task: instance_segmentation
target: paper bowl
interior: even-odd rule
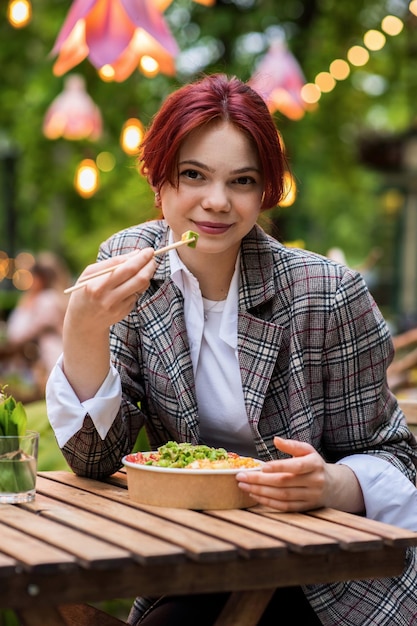
[[[191,469],[167,468],[140,464],[128,461],[124,456],[123,461],[126,471],[129,497],[134,501],[142,504],[165,507],[201,510],[202,509],[222,509],[245,508],[255,506],[256,501],[238,487],[236,475],[239,471],[249,472],[261,470],[262,464],[261,460],[258,467],[235,469]]]

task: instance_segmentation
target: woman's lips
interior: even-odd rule
[[[215,235],[219,235],[223,234],[227,232],[231,226],[230,224],[217,223],[209,222],[195,222],[195,225],[198,230],[206,234]]]

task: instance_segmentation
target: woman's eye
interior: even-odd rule
[[[248,185],[253,184],[256,182],[252,177],[248,176],[243,176],[236,179],[236,182],[241,185]]]
[[[197,171],[192,169],[188,169],[183,171],[182,171],[180,175],[190,179],[197,179],[201,177],[200,173]]]

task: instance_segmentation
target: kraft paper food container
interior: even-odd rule
[[[122,461],[126,468],[129,497],[137,503],[156,506],[199,510],[204,509],[220,509],[247,508],[256,505],[256,501],[238,487],[236,475],[239,471],[259,471],[262,466],[262,462],[256,467],[236,469],[201,469],[167,468],[140,464],[128,461],[125,456]]]

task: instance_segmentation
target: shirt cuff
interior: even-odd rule
[[[62,354],[49,376],[46,386],[46,401],[49,421],[54,431],[58,444],[62,448],[69,439],[82,428],[86,414],[89,414],[101,438],[105,438],[120,408],[122,394],[120,377],[114,366],[110,365],[108,375],[94,397],[83,402],[80,401],[69,383],[62,369]]]
[[[343,458],[338,463],[349,466],[355,474],[361,486],[365,503],[366,517],[414,531],[417,531],[417,489],[400,470],[385,460],[375,456],[359,454]]]

